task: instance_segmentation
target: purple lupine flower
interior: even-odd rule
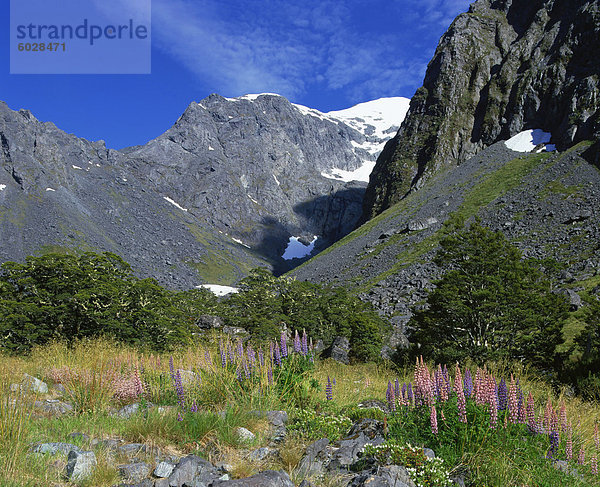
[[[273,360],[275,365],[277,366],[281,366],[281,360],[280,351],[279,347],[275,345],[273,348],[273,355],[274,353]]]
[[[412,386],[412,383],[409,382],[407,388],[407,396],[408,400],[412,402],[414,398]]]
[[[286,334],[284,330],[282,330],[281,335],[280,343],[281,353],[281,358],[284,359],[288,356],[287,343]]]
[[[261,366],[264,366],[265,363],[264,356],[262,349],[263,348],[260,348],[258,354],[259,362]]]
[[[227,364],[227,358],[226,353],[222,339],[220,339],[219,345],[219,349],[220,353],[221,361],[222,368],[225,368]]]
[[[333,390],[332,383],[329,376],[327,378],[327,382],[325,390],[326,396],[326,400],[329,401],[333,400]]]
[[[554,458],[558,450],[559,444],[559,436],[557,432],[553,431],[554,432],[551,432],[549,436],[550,440],[550,447],[546,456],[546,458],[550,458],[550,459]]]
[[[469,370],[467,369],[464,376],[463,383],[463,388],[465,396],[468,398],[470,397],[473,391],[473,383],[471,374]]]
[[[209,350],[206,350],[204,356],[205,362],[208,368],[211,369],[213,368],[213,364],[212,357]]]
[[[181,408],[185,410],[185,393],[181,376],[179,369],[175,372],[175,377],[174,379],[176,392]]]
[[[238,381],[242,382],[243,379],[240,365],[238,365],[236,369],[236,377]]]
[[[398,399],[401,397],[400,394],[400,387],[398,378],[396,378],[394,384],[394,393],[396,398]]]
[[[598,474],[598,470],[597,459],[596,454],[593,454],[591,458],[591,471],[592,475],[596,475]]]
[[[170,356],[169,361],[169,365],[170,375],[173,381],[174,379],[175,381],[175,372],[173,358],[174,357]]]
[[[254,366],[256,359],[255,351],[251,345],[248,345],[247,350],[247,358],[248,356],[249,367],[252,369]]]
[[[294,352],[296,353],[300,353],[301,351],[302,344],[301,343],[300,337],[297,330],[295,330],[294,341]]]
[[[273,385],[273,370],[271,365],[269,364],[267,372],[268,382],[269,385]]]
[[[388,385],[386,393],[386,399],[388,403],[388,407],[393,411],[395,411],[396,407],[395,393],[394,388],[392,385],[391,381],[388,381]]]
[[[177,420],[179,421],[183,421],[184,420],[182,415],[181,412],[178,412],[177,416]]]
[[[336,386],[336,379],[334,378],[333,377],[332,382],[333,386]]]
[[[507,388],[506,383],[504,378],[502,378],[496,392],[497,396],[498,410],[501,411],[506,410],[507,406]]]
[[[242,362],[244,370],[245,376],[246,378],[250,378],[251,373],[248,365],[248,361],[246,359],[242,358]]]
[[[193,401],[191,408],[190,407],[191,412],[196,413],[198,410],[197,406],[196,401]]]
[[[303,328],[302,340],[301,347],[301,352],[304,356],[308,355],[308,350],[309,352],[308,345],[308,339],[305,328],[304,330]]]
[[[231,344],[232,343],[228,343],[227,350],[229,363],[234,364],[235,362],[235,357],[233,348]]]
[[[238,340],[236,348],[236,354],[239,359],[241,359],[243,356],[244,351],[243,348],[243,344],[241,340]]]
[[[408,402],[407,399],[407,387],[406,383],[403,383],[401,391],[401,396],[403,404],[405,404]]]

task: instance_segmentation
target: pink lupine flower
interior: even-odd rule
[[[564,402],[561,404],[559,416],[560,420],[561,430],[563,433],[567,431],[568,424],[567,423],[567,415],[566,408]]]
[[[534,408],[534,401],[531,391],[528,395],[526,408],[527,414],[527,423],[530,431],[535,431],[536,425],[535,415]]]
[[[518,422],[518,407],[516,387],[516,383],[512,374],[511,375],[511,380],[509,388],[508,396],[509,418],[510,422],[514,424]]]
[[[593,454],[591,458],[591,471],[593,475],[597,475],[598,474],[598,470],[596,454]]]
[[[578,464],[583,465],[585,462],[585,450],[583,445],[582,445],[579,452],[578,457]]]
[[[431,413],[430,417],[431,427],[433,434],[436,435],[438,434],[437,414],[435,406],[431,406]]]
[[[491,429],[495,429],[497,425],[498,414],[497,405],[497,400],[495,392],[490,395],[489,410],[490,408],[490,427]]]
[[[567,433],[567,438],[565,450],[565,453],[567,461],[568,461],[572,460],[573,456],[573,452],[572,431],[572,427],[570,421],[568,426]]]
[[[544,415],[542,425],[545,433],[546,432],[550,432],[551,428],[551,421],[553,412],[554,412],[551,401],[550,396],[548,396],[544,412]]]

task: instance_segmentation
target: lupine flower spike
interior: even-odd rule
[[[397,410],[396,409],[395,392],[393,387],[391,381],[388,381],[388,386],[386,394],[386,398],[388,403],[389,408],[393,411]]]
[[[431,413],[430,417],[431,427],[433,434],[435,435],[439,434],[438,433],[437,412],[434,404],[431,408]]]
[[[573,456],[573,452],[572,431],[572,426],[570,421],[569,423],[567,433],[567,438],[565,450],[565,454],[567,461],[568,461],[572,460]]]
[[[326,400],[329,401],[333,400],[333,394],[332,383],[330,378],[328,375],[327,379],[326,390],[325,388],[326,396]]]
[[[460,369],[457,363],[456,370],[455,382],[454,386],[457,396],[457,402],[459,418],[460,422],[467,423],[466,410],[466,400],[463,387],[463,381]]]
[[[596,454],[593,454],[591,458],[591,471],[593,475],[597,475],[598,474],[598,470],[597,459]]]
[[[578,457],[578,464],[583,465],[585,462],[585,450],[583,445],[582,445],[579,452]]]
[[[282,330],[281,335],[280,345],[281,347],[281,358],[284,359],[288,356],[287,345],[287,341],[285,331]]]
[[[301,351],[301,341],[297,330],[295,331],[294,340],[294,352],[296,353],[300,353]]]

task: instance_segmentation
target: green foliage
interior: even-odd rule
[[[444,465],[443,459],[439,458],[428,458],[424,453],[423,448],[414,447],[409,444],[403,444],[392,441],[387,441],[380,445],[367,444],[363,453],[363,458],[368,457],[374,457],[380,465],[404,465],[416,486],[446,487],[451,485],[448,469]]]
[[[469,357],[479,363],[491,360],[514,359],[544,367],[551,366],[555,357],[555,348],[562,340],[561,329],[568,312],[568,306],[564,298],[551,292],[551,282],[531,262],[523,260],[520,251],[506,240],[502,232],[494,232],[475,222],[465,229],[460,221],[454,221],[440,243],[441,247],[435,258],[435,263],[446,270],[442,278],[435,282],[437,288],[428,295],[428,309],[417,311],[409,323],[415,330],[412,340],[415,344],[412,352],[427,356],[436,361],[450,363]]]
[[[581,357],[575,368],[574,372],[577,378],[577,384],[579,392],[591,399],[600,400],[600,300],[591,298],[585,310],[584,320],[586,324],[584,329],[575,340],[577,348],[581,353]]]
[[[108,253],[101,254],[85,253],[79,256],[60,254],[48,254],[38,257],[28,257],[25,263],[6,262],[2,265],[0,273],[0,348],[19,353],[27,352],[32,346],[45,343],[53,339],[64,339],[68,340],[105,335],[111,336],[130,344],[162,350],[185,338],[186,333],[180,324],[182,312],[175,306],[170,292],[162,288],[152,279],[138,279],[133,276],[129,265],[116,255]]]
[[[381,336],[387,329],[387,323],[377,315],[370,304],[363,302],[342,287],[333,287],[298,281],[284,277],[276,278],[264,269],[256,269],[240,283],[240,292],[232,296],[226,301],[224,310],[229,324],[245,328],[258,338],[277,337],[280,331],[281,322],[285,323],[294,331],[306,330],[309,336],[315,339],[323,339],[325,343],[329,342],[336,336],[347,336],[351,343],[351,357],[363,361],[376,360],[381,348]]]
[[[298,409],[293,412],[292,420],[289,424],[288,429],[295,432],[308,440],[315,440],[326,437],[332,442],[341,439],[349,430],[352,425],[352,420],[344,415],[319,413],[312,409]]]

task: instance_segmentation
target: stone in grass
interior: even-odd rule
[[[34,453],[56,455],[54,454],[61,453],[67,455],[71,451],[76,451],[80,453],[81,449],[75,445],[69,443],[57,442],[52,442],[48,443],[41,443],[33,446],[31,451]]]
[[[356,476],[348,486],[349,487],[415,487],[415,483],[411,480],[407,471],[404,467],[396,465],[389,465],[391,466],[380,467],[371,472],[364,472]]]
[[[121,418],[127,419],[139,412],[142,405],[139,403],[134,403],[125,406],[121,409],[111,415]],[[147,403],[146,406],[148,408],[153,407],[153,403]]]
[[[12,384],[11,389],[13,392],[19,390],[25,390],[41,394],[48,394],[48,387],[46,383],[24,372],[23,378],[21,384]]]
[[[273,448],[266,447],[262,447],[249,452],[248,458],[254,461],[259,461],[257,462],[263,461],[269,458],[276,457],[279,451]]]
[[[147,463],[139,462],[135,463],[120,465],[118,467],[119,473],[121,477],[125,482],[136,483],[140,482],[149,476],[151,469]]]
[[[250,443],[255,440],[256,436],[252,432],[247,429],[242,427],[238,427],[235,431],[237,437],[240,442],[246,443]]]
[[[324,465],[329,461],[330,455],[328,451],[329,441],[326,437],[316,441],[307,447],[306,451],[298,466],[298,473],[303,476],[307,477],[321,475],[324,469]]]
[[[79,451],[71,450],[68,455],[67,463],[65,471],[66,477],[70,480],[79,480],[84,479],[92,474],[97,462],[94,452],[88,451]]]
[[[280,471],[267,470],[251,477],[233,480],[218,480],[212,483],[212,487],[294,487],[294,485],[287,473]]]
[[[219,477],[216,468],[208,461],[194,455],[188,455],[179,461],[179,462],[168,479],[168,484],[160,483],[172,487],[181,487],[184,485],[193,485],[194,480],[208,485]]]
[[[161,461],[156,467],[153,472],[153,475],[158,478],[168,478],[172,473],[175,467],[175,465],[169,462]]]
[[[34,406],[36,409],[46,413],[57,415],[61,415],[73,412],[74,409],[72,404],[61,401],[57,399],[48,399],[41,401],[35,401]]]
[[[160,456],[160,449],[156,447],[152,448],[144,444],[136,443],[122,445],[118,448],[118,452],[123,455],[130,459],[132,459],[144,454]]]

